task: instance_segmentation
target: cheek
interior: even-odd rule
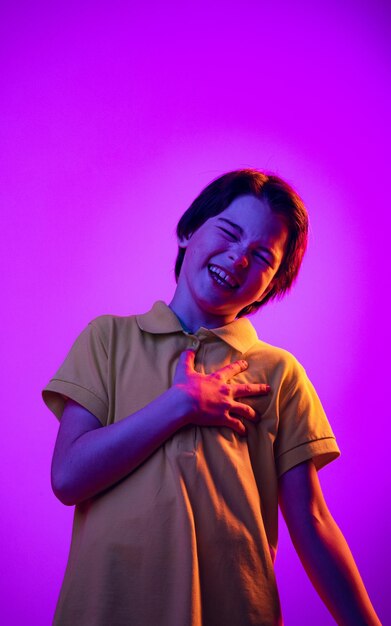
[[[190,272],[193,271],[203,265],[204,257],[201,246],[197,245],[193,245],[187,248],[185,256],[185,260]]]
[[[266,271],[254,277],[253,282],[252,280],[250,289],[256,294],[258,293],[262,293],[268,287],[270,283],[273,279],[273,273],[270,271]]]

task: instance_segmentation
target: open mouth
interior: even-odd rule
[[[231,289],[235,289],[239,287],[238,282],[231,275],[221,268],[217,266],[213,265],[208,266],[209,273],[214,280],[220,285],[227,288]]]

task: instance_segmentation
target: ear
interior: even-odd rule
[[[177,237],[178,245],[181,248],[187,248],[188,245],[191,238],[192,234],[189,234],[189,235],[178,238]]]

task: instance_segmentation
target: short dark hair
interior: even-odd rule
[[[247,306],[239,312],[238,317],[252,313],[267,302],[273,299],[280,299],[289,291],[297,277],[307,245],[308,237],[308,213],[301,198],[289,184],[278,176],[255,169],[239,169],[225,174],[212,181],[197,197],[179,220],[177,227],[177,235],[179,239],[187,238],[205,223],[208,219],[222,213],[238,196],[252,195],[259,199],[266,201],[271,210],[282,217],[288,229],[288,238],[283,258],[279,268],[273,280],[273,287],[260,302],[255,302]],[[175,267],[175,276],[178,281],[186,249],[179,246]]]

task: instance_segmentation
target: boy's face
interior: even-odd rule
[[[218,215],[209,219],[187,239],[179,241],[179,245],[186,249],[175,296],[177,307],[182,312],[191,311],[203,326],[223,325],[233,321],[244,307],[262,299],[271,288],[273,279],[281,263],[288,236],[288,230],[282,218],[271,211],[267,203],[251,195],[245,195],[235,199],[228,208]]]

